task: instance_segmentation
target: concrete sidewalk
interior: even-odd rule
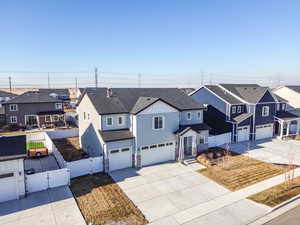
[[[284,174],[277,176],[245,188],[238,191],[232,192],[204,203],[195,206],[186,210],[180,212],[172,216],[176,220],[178,224],[184,224],[194,220],[200,217],[222,208],[244,199],[249,196],[267,189],[284,182]],[[300,168],[295,170],[295,176],[300,176]],[[266,208],[270,207],[265,206]]]

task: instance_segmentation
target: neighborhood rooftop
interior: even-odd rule
[[[17,95],[12,93],[0,90],[0,97],[8,97],[13,98],[11,97],[16,97]]]
[[[297,85],[287,85],[286,87],[290,88],[291,89],[296,92],[300,93],[300,85],[296,86]]]
[[[218,96],[226,101],[231,104],[242,104],[242,102],[238,99],[232,95],[231,94],[220,87],[216,85],[205,85],[206,89],[207,88]]]
[[[52,102],[58,102],[59,100],[53,97],[52,97],[47,93],[36,91],[28,91],[30,92],[26,92],[12,99],[5,103],[8,103],[6,104],[17,103],[35,103]]]
[[[179,110],[193,110],[204,109],[205,106],[196,102],[181,90],[177,88],[115,88],[111,89],[101,88],[94,89],[90,88],[91,89],[86,89],[87,94],[93,103],[95,107],[99,114],[126,113],[135,113],[147,107],[155,102],[159,99],[167,103],[175,108]],[[110,96],[107,96],[107,92],[111,91]]]

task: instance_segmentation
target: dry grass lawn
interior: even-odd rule
[[[286,183],[282,183],[271,188],[265,190],[259,193],[257,193],[247,198],[256,202],[264,204],[268,206],[273,207],[291,198],[300,194],[300,177],[298,177],[294,179],[293,183],[292,188],[288,189]]]
[[[78,205],[88,225],[90,223],[94,225],[121,224],[136,225],[144,225],[148,223],[143,214],[139,210],[128,198],[118,185],[114,182],[110,176],[103,174],[93,175],[85,176],[77,178],[71,180],[71,189],[76,199]]]
[[[79,143],[79,138],[77,137],[70,137],[72,138],[54,139],[53,142],[66,161],[73,161],[81,159],[82,157],[83,150],[80,148]]]
[[[238,155],[234,154],[231,156],[229,156],[227,162],[223,164],[220,158],[217,163],[205,169],[199,170],[198,172],[207,177],[222,185],[231,191],[235,191],[246,187],[262,181],[285,172],[284,169],[269,163],[267,163],[242,155]]]

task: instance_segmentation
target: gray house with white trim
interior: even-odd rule
[[[171,160],[182,160],[187,157],[197,156],[197,152],[207,149],[208,127],[203,121],[203,111],[207,108],[198,103],[178,88],[99,88],[95,89],[87,88],[79,101],[78,110],[80,143],[83,149],[92,156],[104,156],[104,167],[106,172],[131,167],[135,167],[139,168],[144,166],[163,162]]]
[[[205,122],[219,133],[231,131],[232,133],[232,142],[238,142],[252,140],[258,140],[272,137],[276,135],[282,136],[286,131],[286,127],[281,126],[280,120],[288,116],[286,112],[286,101],[272,93],[269,87],[262,87],[256,84],[221,84],[217,85],[206,85],[189,94],[189,95],[201,104],[208,104],[208,109],[205,115]]]

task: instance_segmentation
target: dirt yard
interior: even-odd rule
[[[148,223],[144,216],[136,206],[130,201],[126,195],[121,189],[113,180],[110,176],[102,174],[93,175],[85,176],[77,178],[71,180],[71,189],[79,207],[87,223],[87,224],[100,225],[112,225],[116,224],[129,225],[144,225]]]
[[[239,155],[221,148],[215,148],[207,152],[203,153],[197,157],[197,160],[208,168],[197,171],[207,177],[222,185],[232,191],[235,191],[246,187],[277,175],[284,173],[284,169],[269,163],[266,163],[243,155]],[[212,154],[211,152],[215,152]]]
[[[77,137],[70,137],[72,138],[54,139],[53,142],[66,161],[73,161],[81,159],[82,157],[83,150],[80,148],[79,143],[79,138]]]
[[[300,177],[296,177],[292,183],[291,187],[292,188],[288,189],[286,183],[283,183],[273,187],[265,190],[259,193],[253,195],[248,198],[256,202],[264,204],[268,206],[273,207],[291,198],[300,194]]]

